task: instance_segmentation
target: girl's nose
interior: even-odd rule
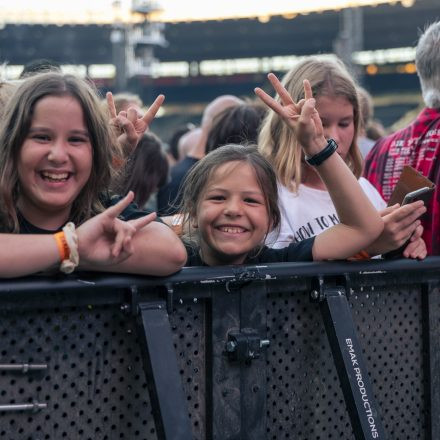
[[[334,139],[337,144],[339,141],[339,139],[338,130],[336,126],[329,126],[331,127],[326,127],[324,130],[324,135],[328,141],[328,139]]]
[[[225,207],[225,215],[234,216],[240,215],[241,213],[241,204],[239,200],[238,200],[233,199],[228,201]]]
[[[49,161],[60,163],[67,161],[68,156],[66,143],[62,140],[58,139],[53,141],[50,147],[50,148],[48,156]]]

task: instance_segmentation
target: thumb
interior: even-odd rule
[[[301,119],[305,121],[309,121],[312,117],[312,116],[315,111],[315,104],[316,102],[314,98],[310,98],[305,101],[305,102],[301,110],[301,114],[300,119]]]

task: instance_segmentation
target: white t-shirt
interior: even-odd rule
[[[299,242],[305,239],[319,234],[339,222],[335,208],[328,192],[324,190],[314,189],[301,184],[298,189],[298,193],[290,192],[285,186],[278,184],[279,205],[281,214],[281,222],[279,235],[275,232],[270,233],[266,240],[266,245],[275,248],[282,248],[287,246],[292,242]],[[375,188],[365,178],[361,177],[358,182],[373,205],[377,210],[381,210],[386,207],[386,203]]]

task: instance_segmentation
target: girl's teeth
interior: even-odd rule
[[[68,177],[68,173],[58,174],[45,173],[43,172],[42,174],[43,178],[47,179],[51,181],[57,182],[66,180]]]

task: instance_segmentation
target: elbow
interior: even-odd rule
[[[176,268],[175,272],[181,269],[185,264],[187,260],[187,253],[185,248],[182,242],[179,239],[179,245],[177,246],[176,247],[174,255],[174,263]]]
[[[172,274],[180,270],[185,264],[187,260],[187,253],[185,248],[183,244],[180,239],[178,239],[167,256],[167,263],[163,265],[161,270],[155,275],[167,276]]]

